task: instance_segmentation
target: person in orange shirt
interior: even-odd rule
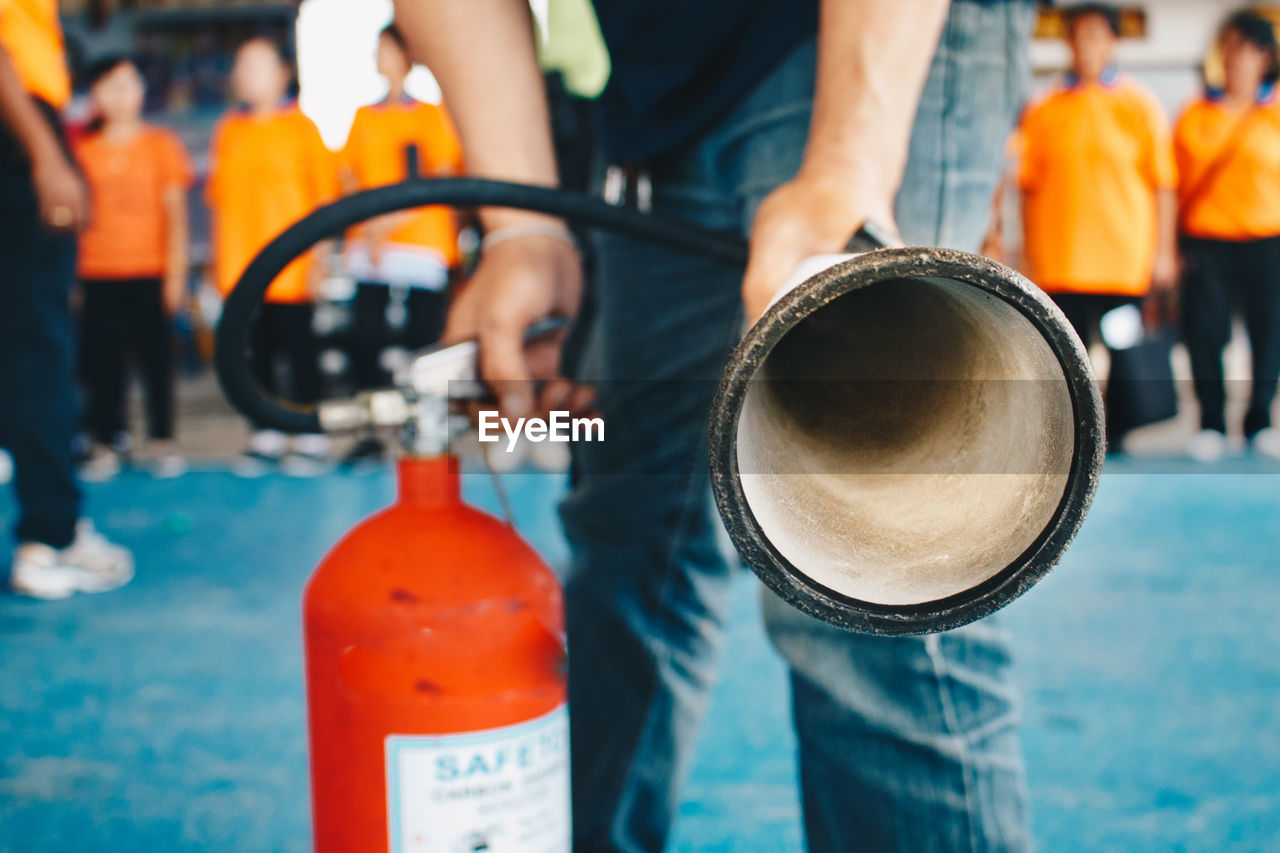
[[[1240,304],[1252,351],[1252,389],[1242,428],[1256,451],[1280,459],[1280,431],[1272,426],[1270,412],[1280,375],[1280,107],[1275,96],[1279,70],[1276,32],[1265,18],[1246,10],[1229,16],[1217,37],[1223,61],[1224,88],[1210,91],[1187,107],[1176,124],[1174,140],[1180,176],[1179,217],[1184,266],[1181,307],[1184,340],[1189,351],[1202,428],[1187,448],[1193,457],[1208,462],[1221,457],[1225,448],[1225,402],[1222,351],[1231,336],[1232,302]]]
[[[260,36],[247,41],[237,50],[231,77],[232,94],[243,105],[221,119],[212,138],[206,196],[212,215],[213,276],[218,289],[226,295],[257,253],[287,227],[338,195],[336,164],[314,124],[286,97],[292,80],[292,62],[281,46]],[[270,286],[253,331],[250,356],[258,380],[265,389],[300,403],[316,403],[322,392],[317,338],[313,328],[313,294],[324,275],[327,248],[322,246],[289,265]],[[290,437],[274,431],[258,428],[237,468],[242,474],[263,474],[265,466],[283,462],[293,474],[313,473],[321,469],[329,454],[328,438],[320,434]],[[287,368],[282,382],[279,367]]]
[[[390,378],[380,359],[393,338],[387,316],[393,303],[403,305],[407,316],[401,342],[411,350],[437,341],[443,328],[449,273],[460,261],[457,217],[448,206],[432,206],[382,216],[351,232],[346,253],[347,270],[358,283],[354,302],[351,350],[352,377],[357,388],[366,389],[385,385]],[[408,178],[410,158],[421,176],[457,175],[462,169],[461,145],[446,113],[440,106],[415,100],[405,92],[405,82],[412,68],[401,33],[391,24],[382,30],[377,41],[376,68],[389,84],[384,100],[358,109],[343,152],[342,182],[348,193],[397,182]],[[353,462],[382,455],[382,444],[374,437],[358,443],[347,460]]]
[[[145,87],[137,66],[127,57],[100,60],[87,74],[91,99],[97,116],[88,133],[76,140],[73,147],[90,191],[90,223],[81,236],[79,272],[82,282],[82,357],[86,385],[87,425],[95,446],[83,470],[86,477],[102,479],[119,471],[121,451],[127,446],[125,407],[126,354],[130,348],[136,353],[146,393],[148,433],[155,446],[152,450],[155,474],[168,477],[181,474],[184,466],[174,447],[173,345],[169,320],[181,307],[187,288],[187,192],[193,181],[188,155],[174,132],[142,122]]]
[[[79,421],[75,375],[75,342],[69,297],[75,278],[76,232],[86,220],[88,204],[85,188],[74,166],[57,113],[71,94],[56,3],[52,0],[0,0],[0,258],[4,266],[0,281],[0,443],[12,456],[19,515],[9,583],[16,593],[47,599],[68,597],[76,592],[100,592],[127,584],[135,570],[130,552],[105,540],[80,513],[81,497],[75,476],[72,443]]]
[[[1072,68],[1065,82],[1028,107],[1021,122],[1023,154],[1020,178],[1025,251],[1030,277],[1053,298],[1087,346],[1102,314],[1124,304],[1139,302],[1153,287],[1170,290],[1177,282],[1175,178],[1168,124],[1162,109],[1151,92],[1118,71],[1113,58],[1119,35],[1119,13],[1114,7],[1089,2],[1065,10]],[[1109,443],[1117,451],[1127,425],[1108,419]]]

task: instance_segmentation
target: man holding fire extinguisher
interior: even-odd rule
[[[597,237],[598,294],[578,381],[600,385],[597,406],[610,426],[610,441],[578,447],[573,491],[561,511],[574,554],[567,585],[574,843],[579,850],[659,851],[665,843],[714,675],[733,569],[719,548],[707,473],[706,420],[714,384],[746,320],[758,317],[795,264],[808,255],[837,251],[865,221],[896,225],[908,243],[976,250],[1027,69],[1027,37],[1035,6],[1024,0],[924,0],[906,7],[894,0],[598,0],[595,5],[614,71],[598,107],[604,152],[633,186],[646,186],[653,213],[751,234],[750,261],[744,271],[610,234]],[[1022,850],[1031,844],[1007,640],[990,619],[940,636],[883,638],[851,634],[802,614],[766,592],[763,611],[771,638],[790,666],[807,841],[810,850]],[[416,58],[430,65],[453,112],[471,175],[554,187],[557,175],[527,0],[397,0],[397,20]],[[549,314],[575,314],[583,281],[579,251],[562,221],[526,211],[482,209],[488,247],[472,282],[451,308],[446,339],[480,338],[482,375],[495,387],[506,417],[585,405],[588,395],[544,367],[557,359],[522,349],[522,330]],[[530,379],[549,380],[535,396]]]

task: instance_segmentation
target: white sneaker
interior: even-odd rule
[[[332,457],[332,442],[328,435],[318,433],[295,435],[292,441],[292,452],[285,456],[281,464],[281,471],[289,476],[300,477],[315,477],[328,472],[335,466]]]
[[[178,451],[176,443],[170,439],[151,440],[146,450],[144,460],[145,466],[155,479],[171,479],[179,477],[186,473],[188,469],[187,461]]]
[[[1219,461],[1226,452],[1226,437],[1224,433],[1210,429],[1203,429],[1194,435],[1190,440],[1187,446],[1187,454],[1196,461],[1203,463],[1211,463]]]
[[[288,448],[288,440],[284,433],[273,430],[259,430],[252,435],[248,449],[232,462],[232,470],[238,477],[249,478],[262,477],[278,466]]]
[[[122,466],[122,455],[113,448],[95,444],[87,458],[80,467],[80,478],[89,482],[104,482],[113,478],[120,473]]]
[[[15,551],[10,580],[12,588],[17,593],[47,600],[64,599],[77,591],[89,593],[113,590],[129,582],[134,574],[134,560],[128,549],[113,544],[96,531],[88,519],[77,522],[75,540],[62,550],[41,543],[31,542],[21,544]]]
[[[335,464],[331,459],[294,452],[284,457],[280,464],[280,471],[287,476],[298,478],[309,478],[321,476],[334,469]]]
[[[151,461],[149,466],[152,476],[157,479],[174,479],[180,477],[188,471],[188,464],[185,458],[177,453],[166,453],[155,458]]]
[[[1280,460],[1280,428],[1267,427],[1254,434],[1250,442],[1255,452],[1273,459]]]

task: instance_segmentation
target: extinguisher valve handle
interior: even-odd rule
[[[478,376],[478,344],[472,340],[450,345],[437,345],[415,354],[394,376],[394,387],[363,392],[349,399],[325,401],[319,405],[317,413],[322,429],[331,433],[350,432],[374,428],[403,428],[406,445],[416,454],[444,453],[458,428],[449,418],[449,401],[485,399],[490,394]],[[534,324],[525,334],[528,340],[561,330],[566,324],[565,318],[553,317]]]

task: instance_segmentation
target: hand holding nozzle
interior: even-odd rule
[[[778,187],[762,201],[753,220],[750,239],[750,254],[742,286],[742,296],[748,325],[754,323],[777,298],[784,283],[798,266],[810,257],[858,253],[874,248],[901,245],[893,216],[894,184],[885,184],[882,174],[870,177],[863,171],[850,171],[835,165],[817,165],[804,168],[791,180]],[[876,234],[873,239],[849,241],[849,236],[856,228],[859,234]]]

